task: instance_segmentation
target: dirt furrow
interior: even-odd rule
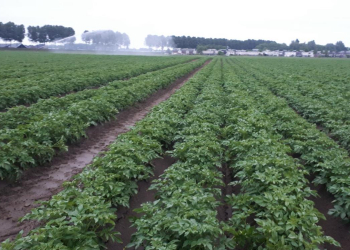
[[[37,226],[37,224],[29,221],[19,224],[18,219],[26,214],[36,206],[34,202],[40,200],[48,200],[55,194],[62,190],[62,183],[81,171],[88,164],[92,161],[95,156],[102,152],[107,150],[107,146],[113,142],[119,134],[127,132],[135,123],[145,117],[154,106],[164,101],[168,98],[197,72],[210,62],[208,60],[205,64],[188,74],[178,79],[166,88],[162,89],[151,95],[148,99],[122,111],[117,115],[115,120],[93,127],[88,128],[87,132],[88,138],[80,140],[77,144],[69,146],[69,150],[54,157],[51,163],[46,166],[38,167],[27,170],[24,174],[19,183],[10,183],[6,181],[0,181],[0,241],[17,234],[20,230],[24,230],[25,233]]]
[[[334,196],[328,192],[325,185],[320,185],[316,186],[310,182],[315,178],[314,174],[308,177],[310,184],[310,188],[316,191],[319,197],[310,197],[309,199],[315,203],[315,208],[326,216],[326,220],[322,220],[318,223],[322,228],[325,234],[325,235],[333,237],[337,241],[341,244],[341,248],[328,244],[328,243],[323,246],[320,246],[321,249],[334,250],[344,250],[349,249],[350,243],[349,230],[350,232],[350,226],[344,222],[341,218],[328,215],[328,211],[333,208],[332,200],[335,200]]]
[[[220,170],[223,176],[222,179],[224,183],[224,186],[220,187],[221,191],[221,198],[220,200],[221,204],[217,209],[218,214],[217,215],[217,219],[220,221],[228,221],[232,216],[232,207],[228,204],[226,203],[225,199],[227,195],[231,195],[235,193],[234,187],[231,185],[229,185],[233,180],[232,172],[227,163],[223,163],[221,168]]]
[[[121,237],[123,243],[118,243],[110,242],[106,243],[107,249],[114,250],[121,250],[125,249],[125,246],[130,243],[131,238],[132,234],[136,232],[136,228],[130,226],[132,225],[129,219],[131,217],[140,217],[140,215],[132,210],[141,207],[142,203],[155,201],[156,190],[148,190],[153,180],[158,179],[161,174],[163,174],[166,169],[176,162],[177,160],[167,155],[166,155],[161,159],[156,159],[151,162],[154,167],[154,176],[146,181],[142,181],[138,182],[138,193],[130,198],[129,208],[123,207],[117,207],[117,219],[116,223],[115,230],[116,231],[121,233],[120,237]]]

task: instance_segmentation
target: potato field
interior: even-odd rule
[[[40,250],[131,249],[164,250],[192,249],[199,250],[249,249],[253,250],[350,249],[350,61],[339,59],[240,57],[167,56],[159,57],[58,54],[42,52],[0,51],[0,243],[0,250]]]

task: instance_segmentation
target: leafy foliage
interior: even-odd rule
[[[54,154],[56,149],[61,150],[66,148],[66,143],[73,143],[85,136],[85,129],[90,126],[107,121],[114,118],[118,111],[146,98],[158,89],[163,88],[178,78],[188,73],[203,64],[206,59],[204,59],[158,72],[154,74],[150,73],[135,80],[130,85],[120,88],[120,83],[111,83],[109,87],[103,88],[98,91],[91,91],[91,96],[79,95],[83,99],[75,98],[66,98],[62,100],[63,105],[59,108],[46,111],[47,107],[45,102],[32,112],[25,109],[28,123],[10,129],[6,128],[0,131],[0,142],[2,146],[0,150],[0,179],[15,179],[19,177],[22,169],[38,165],[50,161]],[[18,117],[23,119],[24,114]]]
[[[2,243],[1,248],[5,250],[32,249],[99,249],[104,248],[104,242],[108,240],[119,241],[118,233],[114,231],[115,207],[119,205],[128,206],[130,197],[137,192],[137,181],[149,178],[153,173],[152,166],[148,163],[153,159],[161,157],[164,152],[162,146],[162,142],[170,142],[174,140],[175,134],[181,124],[182,116],[190,110],[205,78],[210,74],[213,64],[212,62],[197,74],[170,98],[153,109],[146,118],[136,124],[132,130],[119,136],[115,142],[109,146],[109,150],[103,156],[95,158],[93,163],[85,168],[83,172],[75,177],[73,181],[64,184],[65,189],[48,201],[41,202],[41,206],[35,209],[22,220],[30,219],[42,221],[45,225],[30,232],[28,236],[24,237],[20,234],[13,243],[8,240]]]
[[[302,162],[310,172],[314,173],[316,177],[313,182],[316,184],[325,184],[329,192],[335,196],[334,207],[328,213],[340,217],[346,221],[349,221],[350,215],[349,183],[348,178],[350,174],[350,161],[348,152],[340,147],[336,142],[331,139],[323,132],[318,130],[315,125],[306,121],[290,108],[289,105],[293,107],[309,121],[318,123],[321,117],[321,113],[330,113],[328,109],[324,106],[327,102],[325,97],[322,101],[309,97],[312,95],[317,96],[325,96],[325,92],[322,91],[326,84],[319,84],[319,88],[309,93],[307,99],[295,90],[295,86],[299,84],[300,76],[290,76],[291,80],[286,77],[284,82],[278,78],[273,78],[265,73],[260,73],[260,70],[255,70],[253,76],[246,72],[247,68],[235,67],[236,72],[242,82],[238,87],[249,91],[249,95],[254,96],[254,101],[258,103],[261,110],[271,118],[274,129],[283,136],[285,144],[290,146],[293,154],[299,154]],[[339,91],[339,98],[333,98],[333,94],[329,87],[328,99],[341,100],[341,94]],[[341,110],[334,111],[334,116],[343,116]],[[335,124],[338,119],[334,119],[325,124],[329,125]],[[334,92],[341,84],[339,78],[339,84],[334,84]],[[284,99],[276,97],[272,92],[287,98]],[[318,114],[310,115],[312,110],[317,110]],[[322,80],[316,75],[317,81],[326,81],[326,79]],[[309,107],[307,116],[306,110],[300,107]],[[245,65],[241,58],[240,60],[241,66]],[[256,66],[262,67],[262,64],[253,64]],[[307,89],[309,84],[304,84]],[[267,61],[263,60],[265,65]],[[290,62],[294,64],[294,60]],[[252,79],[253,77],[259,80]]]
[[[166,57],[141,57],[119,56],[61,55],[42,53],[38,53],[34,55],[30,52],[24,52],[18,53],[14,52],[2,51],[0,58],[0,63],[4,63],[4,67],[0,73],[0,110],[18,105],[25,105],[34,103],[42,99],[71,93],[89,88],[94,88],[106,85],[113,81],[125,79],[168,67],[193,60],[193,58],[183,57],[184,58]]]

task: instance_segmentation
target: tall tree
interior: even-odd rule
[[[342,51],[346,51],[347,49],[343,42],[341,41],[337,41],[335,46],[336,48],[336,50],[337,52]]]
[[[11,41],[14,40],[19,42],[23,42],[25,30],[24,25],[16,25],[16,24],[12,22],[7,22],[9,23],[0,23],[0,36],[3,40],[7,41]]]
[[[300,43],[298,39],[294,40],[293,40],[289,46],[290,49],[293,50],[300,50]]]
[[[28,33],[27,35],[29,39],[30,40],[35,42],[38,41],[39,36],[39,32],[40,28],[39,26],[28,26],[27,31],[28,29]]]
[[[43,43],[50,42],[60,39],[66,38],[74,35],[75,33],[74,29],[70,27],[58,26],[50,25],[46,25],[41,27],[37,26],[29,26],[28,29],[28,37],[31,41]]]
[[[336,46],[334,44],[330,43],[328,43],[327,45],[326,43],[325,50],[326,50],[331,52],[336,51]]]
[[[307,44],[308,50],[311,51],[315,51],[316,49],[316,43],[313,39],[311,42],[310,40]]]
[[[163,36],[153,35],[147,35],[147,36],[145,39],[145,40],[144,44],[150,48],[153,47],[157,48],[161,48],[161,50],[164,50],[164,47],[175,47],[175,45],[172,37],[161,35]]]
[[[115,45],[119,46],[118,47],[118,48],[122,46],[123,44],[123,36],[121,32],[116,31],[115,33],[116,37]]]
[[[85,32],[81,35],[83,42],[99,45],[107,45],[112,46],[110,45],[116,46],[119,48],[121,46],[129,46],[130,42],[128,35],[124,32],[123,34],[117,31],[115,32],[111,30],[102,30],[98,31]]]
[[[128,35],[126,33],[122,33],[123,42],[123,46],[124,46],[128,49],[130,44],[130,40]]]

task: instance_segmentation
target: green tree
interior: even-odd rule
[[[291,50],[300,50],[300,43],[298,39],[294,40],[290,43],[289,48]]]
[[[130,44],[130,40],[129,36],[125,33],[122,34],[123,42],[123,46],[124,46],[128,49]]]
[[[25,30],[24,25],[16,25],[16,24],[12,22],[7,22],[9,23],[0,23],[0,36],[3,40],[7,41],[11,41],[16,40],[14,41],[22,42],[24,38],[24,36]]]
[[[335,46],[336,48],[336,50],[337,52],[342,51],[346,51],[347,49],[343,42],[341,41],[337,41]]]
[[[310,41],[307,43],[308,52],[309,51],[315,51],[316,49],[316,44],[314,40]]]
[[[74,35],[75,33],[74,29],[70,27],[58,26],[50,25],[46,25],[41,27],[37,26],[29,26],[28,29],[28,37],[31,41],[43,43],[50,42],[60,39],[66,38]]]
[[[333,52],[331,51],[336,51],[336,46],[334,44],[330,43],[328,43],[327,45],[326,43],[325,49],[328,51]]]

